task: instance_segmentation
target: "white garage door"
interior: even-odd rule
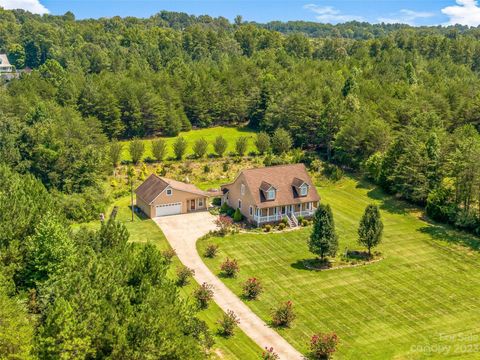
[[[182,205],[180,202],[178,203],[172,203],[164,204],[156,206],[156,217],[163,216],[179,214],[181,213]]]

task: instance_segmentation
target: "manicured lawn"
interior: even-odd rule
[[[227,140],[228,144],[226,155],[230,152],[235,152],[235,143],[238,138],[243,136],[248,138],[248,145],[246,154],[255,151],[254,140],[256,133],[252,130],[247,128],[225,127],[214,127],[202,129],[193,130],[186,132],[181,132],[179,136],[183,136],[188,141],[188,147],[186,151],[186,156],[193,154],[192,146],[197,139],[204,138],[209,144],[207,154],[214,154],[213,143],[216,137],[221,135]],[[177,137],[165,137],[167,148],[167,159],[174,156],[172,145]],[[130,161],[131,159],[128,148],[129,141],[124,141],[123,143],[122,161]],[[153,158],[151,147],[151,139],[144,140],[146,150],[145,153],[144,158]]]
[[[217,243],[220,247],[219,257],[204,260],[215,273],[219,273],[219,265],[227,256],[239,260],[240,273],[237,279],[223,279],[236,294],[241,294],[241,284],[249,277],[260,277],[266,290],[258,300],[245,302],[266,321],[270,321],[270,311],[281,301],[292,300],[298,317],[290,329],[279,329],[280,333],[301,351],[307,352],[309,337],[317,331],[337,333],[341,340],[336,359],[400,359],[447,358],[478,359],[480,355],[480,315],[479,311],[480,287],[480,257],[478,251],[480,239],[453,231],[445,227],[419,220],[419,212],[369,186],[348,178],[335,184],[324,184],[318,188],[322,201],[331,205],[340,239],[339,250],[360,248],[356,245],[357,227],[364,208],[373,201],[380,205],[385,226],[384,243],[378,248],[384,256],[383,261],[359,267],[318,272],[305,269],[302,260],[314,258],[307,248],[306,241],[310,233],[310,228],[278,234],[242,234],[200,241],[198,246],[201,253],[208,243]]]
[[[233,337],[227,339],[216,334],[216,330],[218,329],[217,320],[221,318],[223,313],[221,309],[212,301],[208,309],[198,312],[198,316],[201,320],[205,321],[215,336],[215,345],[213,351],[213,359],[244,360],[257,360],[262,351],[258,346],[239,329],[237,329]],[[118,206],[117,220],[124,223],[129,232],[131,241],[145,243],[153,243],[158,246],[160,250],[165,250],[170,247],[168,242],[159,228],[152,220],[135,215],[133,223],[131,220],[131,214],[129,206],[131,199],[127,196],[116,201],[111,207],[106,214],[109,215],[114,205]],[[180,289],[180,294],[186,298],[190,298],[192,293],[197,286],[193,278],[190,284]],[[175,272],[180,263],[177,257],[174,258],[168,274],[173,278],[176,276]],[[99,221],[81,225],[94,229],[99,228]],[[78,229],[78,226],[73,227]]]

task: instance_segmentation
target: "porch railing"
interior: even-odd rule
[[[314,213],[316,209],[314,207],[313,209],[294,212],[288,212],[285,214],[276,214],[265,216],[259,216],[255,215],[254,217],[254,221],[258,223],[264,223],[280,221],[285,217],[288,215],[288,216],[293,217],[294,215],[296,221],[300,216],[305,217],[312,216]]]

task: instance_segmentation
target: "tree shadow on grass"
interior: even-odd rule
[[[430,224],[419,229],[418,231],[429,235],[435,240],[439,240],[447,242],[447,243],[465,246],[477,251],[480,250],[480,238],[474,235],[461,232],[449,229],[444,225],[439,225],[431,223]]]
[[[316,258],[310,258],[308,259],[302,259],[298,260],[290,265],[293,268],[298,270],[313,271],[318,271],[325,270],[331,267],[332,264],[327,260],[320,264],[320,260]]]

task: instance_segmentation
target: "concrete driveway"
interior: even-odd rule
[[[214,285],[214,300],[224,311],[233,310],[240,320],[239,327],[256,343],[262,348],[273,347],[275,352],[283,359],[294,360],[305,358],[282,337],[256,315],[208,269],[197,252],[195,243],[197,239],[216,228],[215,217],[208,212],[197,212],[185,214],[155,218],[153,219],[161,229],[182,263],[195,271],[195,280],[200,284],[205,282]]]

